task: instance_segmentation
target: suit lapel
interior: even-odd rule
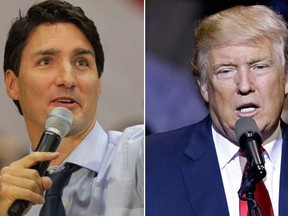
[[[187,161],[186,165],[182,166],[182,172],[186,188],[193,211],[197,215],[229,215],[225,194],[218,162],[215,148],[213,143],[210,118],[207,118],[199,124],[198,123],[196,130],[193,130],[190,140],[186,148],[184,153],[187,157]]]

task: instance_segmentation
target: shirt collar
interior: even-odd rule
[[[84,167],[96,172],[99,172],[100,167],[103,160],[108,147],[108,135],[100,125],[97,121],[95,125],[93,128],[90,132],[81,142],[72,152],[65,160],[63,163],[68,162],[76,164],[82,167]]]
[[[283,140],[282,135],[282,131],[279,123],[278,127],[277,128],[274,132],[262,145],[265,150],[264,155],[265,160],[269,159],[271,162],[273,166],[273,169],[280,169],[281,159],[281,152]]]
[[[235,159],[239,154],[239,147],[230,141],[215,130],[212,125],[212,134],[215,145],[217,155],[219,163],[219,166],[221,170],[231,161]],[[281,155],[282,143],[283,142],[281,129],[279,124],[277,128],[274,132],[262,145],[265,150],[264,155],[265,160],[268,159],[270,160],[272,164],[274,169],[276,169],[280,168],[280,165],[281,157],[278,156]]]
[[[217,155],[219,164],[221,170],[232,160],[234,160],[237,155],[238,157],[239,147],[230,141],[215,130],[213,126],[212,127],[212,134],[215,145]]]

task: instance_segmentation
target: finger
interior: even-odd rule
[[[12,166],[7,166],[9,167],[4,167],[1,171],[1,176],[5,178],[6,181],[6,178],[11,179],[13,180],[14,178],[16,179],[17,177],[25,179],[28,179],[34,181],[39,185],[42,185],[42,180],[37,170],[33,169],[25,168],[20,168]]]
[[[33,204],[43,204],[45,201],[43,194],[39,194],[27,189],[23,188],[19,188],[13,187],[15,188],[10,188],[15,191],[10,193],[10,194],[15,195],[10,199],[17,200],[26,200],[32,203]]]
[[[35,181],[18,177],[14,177],[7,175],[1,176],[1,184],[0,197],[5,196],[5,198],[11,202],[13,202],[16,200],[23,199],[31,202],[34,204],[40,204],[44,202],[43,194],[45,190],[40,188],[43,186],[39,186]]]
[[[34,152],[26,156],[21,159],[14,162],[10,164],[10,166],[15,167],[28,168],[34,165],[39,162],[46,161],[48,161],[56,159],[59,155],[59,153],[57,152]]]
[[[49,189],[52,185],[52,181],[51,178],[47,177],[43,176],[45,177],[42,177],[42,184],[45,190]]]
[[[32,171],[32,175],[28,174],[24,177],[22,176],[18,176],[7,174],[1,175],[0,183],[1,185],[1,190],[6,189],[10,187],[14,187],[26,189],[42,195],[44,191],[44,188],[42,184],[42,180],[40,176],[37,173],[37,171],[35,175]],[[26,170],[29,172],[32,170]],[[31,177],[34,175],[36,177]],[[26,177],[27,175],[28,177],[28,178]]]

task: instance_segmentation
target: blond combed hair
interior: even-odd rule
[[[286,23],[281,15],[268,7],[263,5],[254,5],[252,6],[236,6],[207,17],[202,20],[197,26],[195,32],[195,47],[192,62],[193,73],[197,80],[201,82],[205,82],[205,68],[208,52],[211,48],[231,43],[239,44],[248,41],[256,41],[260,38],[267,38],[272,41],[275,51],[279,58],[282,66],[284,69],[286,66],[288,53],[287,50],[287,40],[288,32]]]

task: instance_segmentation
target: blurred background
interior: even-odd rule
[[[94,21],[98,29],[104,50],[105,56],[105,61],[104,72],[102,78],[102,94],[98,104],[97,119],[105,130],[121,130],[130,125],[144,123],[144,29],[144,0],[87,0],[83,1],[75,0],[67,0],[75,6],[80,6],[88,17]],[[0,168],[25,155],[29,150],[29,141],[22,116],[18,112],[16,107],[6,94],[3,71],[0,76],[0,98],[1,102],[0,123]],[[0,26],[0,64],[3,69],[3,60],[4,48],[7,36],[12,20],[18,15],[20,10],[26,14],[27,9],[33,4],[40,1],[32,0],[2,0],[0,10],[1,17]]]
[[[288,17],[288,0],[260,0],[256,1],[248,0],[223,0],[219,1],[211,0],[146,0],[146,71],[145,75],[146,87],[145,103],[146,109],[146,135],[150,134],[170,130],[194,123],[202,119],[207,115],[207,111],[197,90],[196,84],[192,75],[190,61],[192,56],[194,44],[194,29],[197,21],[211,14],[235,5],[247,5],[260,4],[267,5],[278,11],[287,19]],[[287,100],[284,108],[282,116],[286,122],[288,119],[288,105]]]

